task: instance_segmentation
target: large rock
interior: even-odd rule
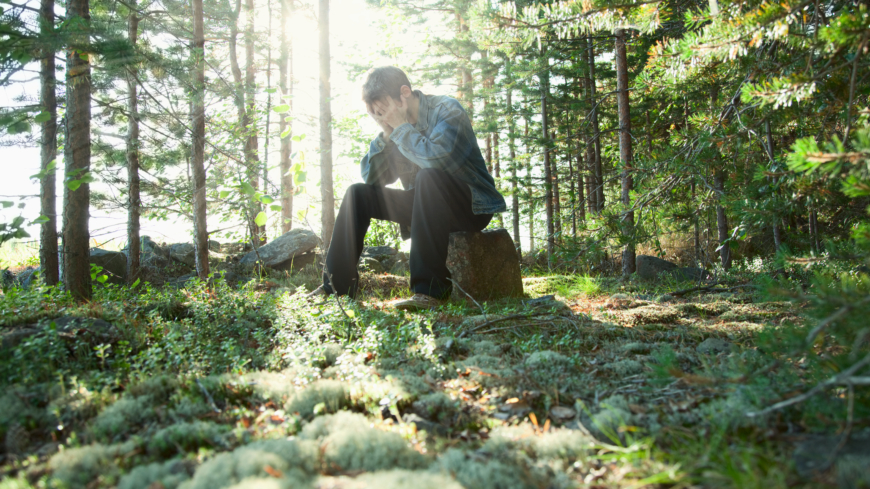
[[[102,268],[101,274],[105,274],[109,277],[106,283],[119,284],[123,284],[126,282],[127,270],[127,257],[125,253],[118,251],[111,251],[98,248],[90,248],[90,264],[98,266]]]
[[[505,229],[477,232],[469,232],[451,233],[449,240],[447,267],[451,271],[452,279],[467,293],[477,301],[490,300],[511,297],[523,297],[523,288],[518,255],[512,239]],[[456,300],[466,299],[466,294],[454,286],[451,297]]]
[[[295,257],[313,250],[319,243],[319,239],[311,230],[298,228],[290,231],[257,249],[248,253],[239,261],[242,266],[252,266],[259,262],[265,266],[274,268],[291,261]]]
[[[191,267],[195,267],[195,248],[193,244],[189,243],[179,243],[170,245],[169,250],[170,258]]]
[[[663,259],[657,257],[646,255],[638,255],[636,258],[636,270],[638,277],[647,280],[657,280],[660,274],[666,273],[670,273],[678,269],[678,265]]]
[[[848,440],[843,440],[842,435],[810,435],[805,440],[798,444],[793,454],[793,458],[797,474],[806,479],[813,479],[824,477],[832,472],[836,479],[837,487],[850,489],[870,487],[870,434],[865,433],[853,433]]]
[[[70,342],[81,343],[83,342],[90,345],[111,344],[121,339],[120,331],[114,325],[98,318],[88,318],[69,316],[63,316],[53,319],[46,319],[38,323],[7,327],[0,330],[0,350],[12,348],[16,346],[26,339],[41,332],[47,332],[53,321],[56,332],[60,338]]]

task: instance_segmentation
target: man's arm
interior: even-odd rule
[[[476,142],[470,120],[459,102],[452,100],[443,105],[439,108],[438,121],[427,138],[408,123],[403,124],[393,130],[390,139],[395,142],[397,149],[409,160],[421,168],[431,168],[440,169],[449,173],[454,173],[463,163],[469,159],[476,146]]]
[[[394,145],[384,139],[381,133],[371,142],[369,152],[365,155],[361,161],[361,176],[366,184],[375,185],[381,185],[385,186],[394,183],[398,178],[394,169],[390,162],[390,152],[395,150]]]

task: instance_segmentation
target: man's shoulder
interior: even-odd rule
[[[434,108],[439,107],[447,107],[451,109],[460,109],[464,111],[464,109],[461,104],[458,100],[452,97],[445,95],[426,95],[427,101],[430,107]]]

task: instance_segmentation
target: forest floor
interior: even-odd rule
[[[553,300],[507,300],[479,305],[451,303],[428,313],[402,313],[385,308],[385,301],[403,295],[404,277],[364,275],[367,293],[359,302],[334,299],[315,305],[302,296],[316,281],[313,275],[295,279],[296,295],[272,281],[233,290],[226,286],[131,290],[112,286],[98,289],[94,301],[80,306],[47,289],[7,289],[0,299],[0,327],[5,339],[14,332],[37,331],[3,352],[0,362],[0,433],[5,441],[0,461],[1,489],[40,487],[151,489],[289,488],[470,489],[592,487],[834,487],[834,476],[800,477],[792,459],[807,430],[776,414],[747,416],[781,399],[769,383],[800,377],[800,365],[778,366],[778,377],[768,376],[772,356],[758,347],[758,336],[782,324],[802,321],[798,304],[764,300],[746,280],[730,282],[728,290],[669,295],[694,284],[656,284],[568,275],[529,277],[523,283],[530,299],[553,294]],[[61,327],[65,316],[96,318],[102,322]]]

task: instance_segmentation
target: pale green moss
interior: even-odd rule
[[[192,422],[175,424],[157,431],[150,439],[147,446],[149,453],[165,457],[186,452],[194,451],[201,447],[218,447],[224,444],[223,436],[229,431],[229,427],[220,425],[207,421],[194,421]]]
[[[271,477],[277,472],[293,479],[303,478],[316,472],[318,465],[318,447],[310,441],[290,440],[267,440],[255,442],[237,449],[232,452],[220,454],[206,462],[197,469],[192,479],[182,484],[181,489],[220,489],[230,487],[249,478]]]
[[[341,412],[334,415],[320,417],[304,428],[300,436],[306,439],[318,439],[322,450],[323,462],[327,470],[335,472],[384,470],[397,468],[410,469],[422,468],[427,465],[426,458],[412,449],[402,437],[395,433],[383,431],[370,427],[370,422],[363,416],[355,413]]]
[[[447,420],[455,416],[459,407],[457,401],[451,398],[443,392],[434,392],[423,396],[413,403],[412,407],[415,413],[426,419],[439,422]]]
[[[391,470],[364,474],[354,480],[362,487],[374,489],[463,489],[459,483],[448,476],[431,472],[400,470]]]
[[[333,413],[348,405],[350,401],[348,390],[343,382],[332,380],[318,380],[296,392],[285,405],[285,410],[289,413],[298,413],[302,416],[308,418],[315,416],[315,408],[322,409],[324,413]]]
[[[97,444],[63,450],[52,456],[49,462],[49,467],[52,472],[52,478],[68,489],[74,489],[90,487],[95,479],[100,478],[100,486],[112,485],[120,473],[114,458],[131,453],[137,448],[135,442],[128,442],[123,444],[109,446]]]
[[[118,489],[151,489],[155,487],[161,487],[164,489],[175,489],[182,483],[190,478],[187,467],[184,462],[177,460],[172,460],[164,463],[154,463],[136,467],[127,474],[122,477],[118,485]]]
[[[133,432],[146,423],[156,419],[157,414],[154,408],[155,402],[151,395],[143,395],[138,397],[125,397],[104,409],[94,420],[91,426],[91,431],[97,439],[108,441]]]
[[[622,360],[610,363],[604,366],[618,377],[624,377],[633,375],[643,372],[643,366],[639,361],[628,359]]]

